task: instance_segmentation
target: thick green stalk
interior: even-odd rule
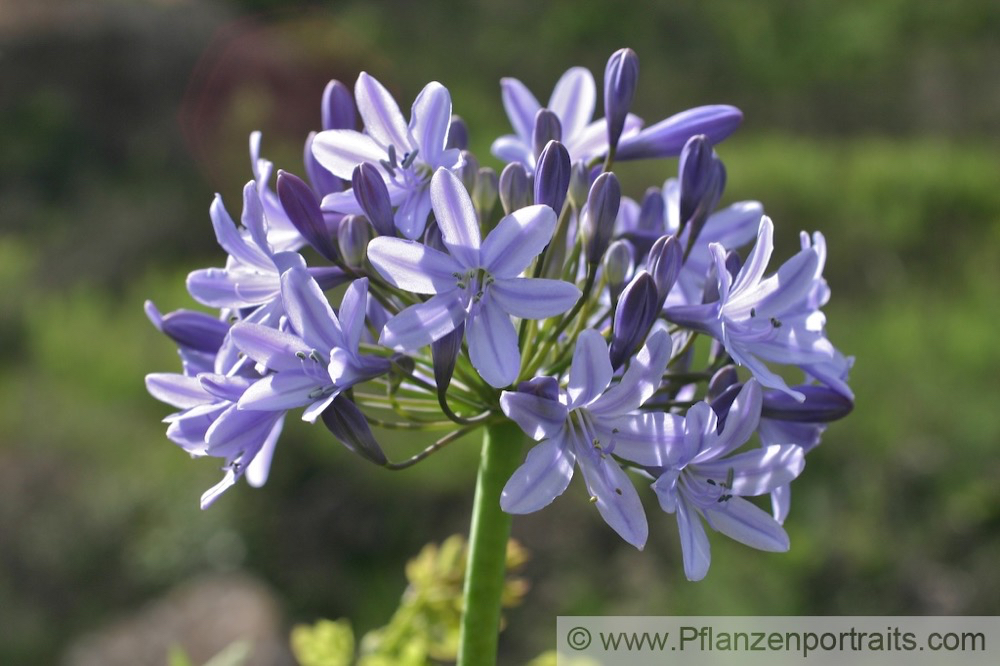
[[[464,608],[461,625],[458,661],[458,666],[493,666],[496,662],[497,643],[499,631],[501,598],[505,577],[507,544],[513,517],[500,509],[500,495],[505,484],[522,460],[524,436],[517,425],[509,421],[487,427],[484,438],[473,508],[469,542],[469,552],[463,596]]]

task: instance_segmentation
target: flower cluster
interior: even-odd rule
[[[192,455],[223,458],[223,480],[201,497],[205,508],[244,475],[252,486],[264,484],[286,413],[301,408],[304,421],[321,420],[342,444],[375,464],[398,470],[421,460],[472,430],[510,419],[535,443],[504,489],[500,507],[513,514],[536,512],[567,490],[578,465],[590,500],[610,527],[638,549],[645,545],[649,524],[635,482],[649,483],[663,511],[676,516],[687,578],[704,578],[711,558],[704,524],[754,548],[778,552],[790,547],[782,524],[789,511],[790,487],[827,424],[853,409],[847,375],[852,362],[828,341],[822,309],[830,293],[823,276],[826,248],[822,234],[802,234],[801,251],[771,270],[773,224],[754,200],[719,207],[727,174],[714,147],[742,123],[740,110],[724,105],[697,107],[648,125],[630,111],[639,73],[636,53],[624,48],[611,56],[604,74],[604,117],[594,120],[598,86],[589,70],[573,67],[560,78],[545,107],[519,80],[503,79],[500,95],[514,132],[493,141],[492,153],[506,164],[499,175],[468,152],[468,130],[445,87],[433,81],[418,94],[407,120],[386,87],[363,72],[352,90],[333,81],[323,94],[322,130],[307,137],[302,179],[260,157],[260,134],[251,137],[252,180],[245,186],[239,225],[216,197],[209,210],[216,237],[227,256],[224,267],[193,271],[187,280],[190,296],[219,315],[184,310],[163,315],[147,302],[149,319],[178,345],[182,372],[150,374],[148,392],[179,410],[167,418],[167,437]],[[676,174],[635,201],[625,196],[613,168],[620,160],[678,158]],[[371,428],[450,431],[410,459],[391,462]],[[771,512],[745,498],[770,494]]]

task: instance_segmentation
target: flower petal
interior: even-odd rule
[[[345,292],[340,306],[339,319],[345,340],[345,348],[351,352],[357,352],[364,329],[364,324],[367,307],[369,282],[367,278],[362,278],[352,282]]]
[[[315,400],[315,391],[324,387],[320,384],[315,375],[301,370],[289,370],[264,376],[245,391],[238,403],[240,409],[248,411],[282,411],[307,405]]]
[[[267,481],[275,447],[283,428],[284,420],[283,413],[273,425],[261,448],[246,467],[245,477],[251,486],[257,488],[262,487]]]
[[[520,139],[525,143],[530,145],[534,124],[535,116],[541,106],[534,96],[520,80],[513,78],[502,78],[501,85],[502,103],[513,128]]]
[[[355,97],[359,113],[364,123],[366,132],[383,146],[394,145],[401,154],[412,149],[407,125],[395,100],[385,87],[373,77],[363,71],[358,77],[355,87]]]
[[[466,328],[466,334],[471,362],[482,378],[495,388],[507,387],[516,380],[520,365],[520,356],[517,333],[508,315],[492,297],[488,295],[480,301],[480,311],[474,316],[469,316]]]
[[[369,242],[367,251],[369,261],[390,284],[410,292],[428,294],[442,293],[455,290],[457,279],[454,274],[463,272],[462,267],[451,257],[443,252],[414,241],[384,237],[378,237]]]
[[[666,467],[677,457],[673,451],[683,442],[683,416],[661,412],[641,412],[611,419],[601,418],[595,419],[595,429],[605,449],[609,450],[619,457],[645,466],[656,467]]]
[[[567,391],[570,401],[569,407],[587,405],[592,402],[605,391],[611,382],[613,371],[609,358],[607,344],[599,332],[592,329],[587,329],[581,333],[577,340],[571,365]]]
[[[764,216],[760,219],[757,240],[746,261],[733,282],[731,289],[734,293],[740,292],[760,282],[768,265],[773,249],[773,224],[769,217]]]
[[[446,145],[452,114],[452,103],[449,91],[438,82],[432,82],[426,85],[414,102],[411,112],[411,129],[419,149],[419,158],[431,166],[436,165]]]
[[[556,224],[556,215],[550,207],[545,205],[533,205],[515,211],[504,217],[488,235],[482,244],[481,257],[482,266],[488,270],[494,277],[511,278],[520,274],[551,240]]]
[[[491,146],[491,154],[506,163],[517,162],[523,164],[529,171],[534,168],[535,159],[530,146],[516,136],[512,135],[505,135],[496,139]]]
[[[381,146],[370,136],[354,130],[326,130],[316,134],[312,144],[313,155],[322,166],[339,178],[350,181],[354,170],[358,165],[367,162],[377,165],[387,157],[386,149]]]
[[[514,316],[527,319],[542,319],[562,314],[571,309],[581,296],[580,290],[574,285],[566,281],[540,278],[514,278],[512,279],[499,279],[490,287],[490,296],[508,313]]]
[[[626,474],[612,458],[592,450],[585,452],[581,451],[581,447],[591,447],[588,442],[576,441],[577,459],[585,479],[588,490],[605,522],[629,543],[641,550],[644,546],[648,536],[648,526],[643,507],[633,484]]]
[[[572,478],[574,469],[575,455],[566,439],[566,431],[560,431],[557,435],[538,444],[530,450],[524,462],[514,473],[505,485],[500,498],[501,508],[508,513],[523,514],[534,512],[546,506],[564,492]]]
[[[251,323],[239,322],[233,326],[231,333],[233,341],[240,350],[255,362],[271,370],[279,371],[300,369],[301,361],[295,354],[307,354],[312,351],[305,341],[295,335],[269,327]]]
[[[758,426],[762,407],[762,391],[758,382],[752,379],[743,386],[734,400],[727,415],[722,433],[716,438],[708,438],[711,444],[703,449],[691,462],[699,462],[712,460],[720,458],[747,442]]]
[[[331,348],[344,346],[344,337],[340,324],[333,311],[329,302],[314,279],[303,268],[292,268],[281,275],[281,287],[282,299],[286,313],[294,331],[308,344],[314,349],[327,353]]]
[[[536,440],[540,440],[550,437],[554,437],[564,426],[568,414],[566,406],[556,400],[552,400],[530,393],[505,391],[501,394],[500,406],[506,416],[517,423],[526,434]]]
[[[744,496],[754,496],[770,492],[775,488],[789,483],[799,475],[804,467],[804,455],[801,447],[793,445],[775,445],[752,450],[722,459],[700,464],[695,467],[697,474],[716,481],[728,478],[732,469],[732,494]]]
[[[452,331],[467,317],[460,291],[452,290],[435,296],[423,303],[409,306],[393,317],[385,324],[378,343],[400,351],[412,351],[427,345]]]
[[[160,401],[181,409],[189,408],[213,401],[213,397],[205,391],[196,377],[190,377],[174,373],[152,373],[146,375],[145,382],[147,390],[153,397]]]
[[[568,138],[576,135],[587,126],[593,115],[596,102],[596,86],[593,75],[588,69],[581,67],[573,67],[565,72],[556,84],[549,101],[548,108],[558,116],[562,127],[562,136]]]
[[[704,510],[705,519],[712,528],[746,545],[760,550],[772,552],[786,552],[790,546],[787,533],[773,517],[747,500],[737,497],[733,497],[720,505],[721,509],[712,508]]]
[[[408,192],[394,214],[393,221],[395,226],[406,239],[414,240],[421,236],[427,226],[427,220],[431,207],[431,199],[427,186]]]
[[[710,548],[707,536],[698,513],[684,500],[677,503],[676,514],[686,578],[691,581],[702,580],[707,574],[711,560]]]
[[[672,341],[666,330],[658,329],[649,336],[645,344],[631,362],[619,383],[609,389],[590,406],[590,410],[596,414],[612,416],[626,413],[637,409],[648,400],[659,387],[662,381],[662,377],[672,352]]]
[[[232,257],[241,263],[251,267],[267,270],[273,270],[273,264],[259,248],[249,243],[240,232],[224,207],[220,194],[216,196],[210,207],[210,214],[217,241],[222,248]],[[246,187],[256,189],[252,180]]]
[[[436,171],[431,179],[430,192],[432,205],[444,243],[454,258],[466,268],[475,268],[480,266],[480,252],[481,238],[478,218],[469,194],[456,175],[442,167]]]

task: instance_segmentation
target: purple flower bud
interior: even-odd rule
[[[440,229],[436,222],[434,223],[429,223],[426,227],[422,241],[425,246],[429,247],[448,254],[449,249],[445,246]]]
[[[650,187],[646,191],[642,200],[638,220],[638,229],[642,232],[659,235],[665,229],[666,207],[661,189],[656,187]]]
[[[458,357],[461,351],[466,323],[462,322],[452,331],[431,344],[433,367],[439,400],[444,401],[446,392],[451,381]]]
[[[461,165],[454,171],[468,192],[472,192],[475,186],[478,174],[480,168],[478,160],[473,153],[463,149],[461,154],[462,158]]]
[[[604,277],[609,289],[612,302],[617,302],[626,283],[631,278],[634,268],[634,251],[632,245],[626,240],[617,240],[610,245],[603,258],[603,265]]]
[[[610,352],[610,358],[613,368],[618,368],[639,349],[658,316],[656,285],[652,277],[645,271],[640,271],[623,291],[614,315]]]
[[[577,211],[581,211],[586,204],[592,183],[589,170],[584,162],[578,161],[572,165],[571,170],[568,191],[567,195],[571,204]]]
[[[698,135],[691,138],[684,147],[679,161],[680,223],[682,231],[685,226],[690,225],[689,240],[693,243],[709,215],[713,211],[721,196],[725,181],[725,172],[721,162],[715,155],[710,142],[704,135]]]
[[[541,376],[519,383],[517,387],[517,392],[531,394],[554,401],[559,401],[559,385],[556,378],[548,376]]]
[[[530,181],[524,166],[518,162],[512,162],[506,166],[500,174],[498,187],[500,200],[505,214],[509,214],[515,210],[526,207],[532,204],[532,190]]]
[[[739,383],[738,374],[735,365],[727,365],[716,372],[709,382],[707,393],[708,399],[711,401],[718,397],[729,388]]]
[[[595,181],[589,192],[586,213],[583,226],[587,262],[591,264],[599,263],[610,242],[621,201],[621,188],[617,177],[612,171],[601,174]]]
[[[446,149],[452,149],[467,150],[469,143],[468,127],[464,120],[459,115],[452,115],[448,132],[448,137]]]
[[[378,465],[384,465],[388,462],[385,455],[373,434],[365,416],[355,404],[342,394],[334,399],[329,407],[322,412],[322,420],[333,435],[348,449],[366,459]]]
[[[683,252],[680,243],[674,235],[668,235],[660,238],[654,243],[649,252],[646,262],[646,269],[654,279],[657,289],[659,308],[662,308],[665,301],[680,273],[683,261]]]
[[[344,181],[335,176],[318,162],[312,152],[312,144],[317,133],[313,132],[308,135],[304,149],[304,164],[308,178],[313,188],[321,198],[328,194],[344,191],[345,186]]]
[[[635,93],[639,72],[639,64],[637,54],[631,48],[623,48],[612,54],[607,63],[604,78],[604,103],[608,134],[609,147],[613,153],[616,149]]]
[[[202,312],[187,310],[178,310],[161,317],[152,302],[147,301],[145,306],[147,315],[156,327],[180,346],[198,351],[214,354],[218,352],[230,328],[229,324]]]
[[[326,224],[320,205],[319,198],[307,184],[295,175],[279,170],[276,188],[278,198],[289,219],[307,242],[326,259],[332,262],[336,260],[337,254],[332,239],[332,235]]]
[[[618,160],[671,157],[679,155],[689,138],[697,134],[705,134],[713,144],[719,143],[737,129],[742,121],[742,113],[737,108],[726,105],[712,105],[693,108],[677,114],[646,128],[620,142],[616,156]]]
[[[391,203],[387,187],[377,167],[369,163],[362,163],[354,169],[352,180],[353,191],[356,199],[379,236],[395,236],[395,226]]]
[[[743,387],[743,383],[734,383],[721,390],[717,396],[711,398],[710,403],[711,407],[718,417],[717,432],[723,432],[729,412],[736,398],[739,394]]]
[[[532,138],[532,143],[535,156],[538,157],[550,141],[562,141],[562,130],[560,121],[557,115],[548,109],[542,108],[536,113]]]
[[[341,220],[338,230],[338,246],[343,260],[347,266],[354,268],[361,267],[367,255],[367,245],[374,236],[374,231],[370,223],[364,216],[348,215]]]
[[[561,212],[566,199],[570,176],[570,161],[568,151],[559,141],[550,141],[542,151],[538,159],[534,176],[534,203],[549,205],[558,216]]]
[[[322,126],[324,130],[339,129],[347,129],[354,130],[356,126],[356,113],[354,101],[349,88],[337,80],[331,80],[327,85],[324,91],[322,103]]]
[[[494,169],[482,166],[479,170],[476,182],[471,194],[472,201],[480,219],[483,234],[488,234],[493,228],[493,219],[491,214],[497,202],[498,190],[498,177]]]
[[[853,400],[828,387],[820,385],[804,385],[795,387],[795,390],[805,395],[805,401],[799,402],[786,392],[774,390],[764,392],[762,417],[788,421],[806,423],[824,423],[840,419],[848,415],[853,409]]]

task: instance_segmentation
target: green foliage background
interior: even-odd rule
[[[511,612],[501,650],[509,663],[521,663],[550,646],[558,614],[995,614],[1000,612],[1000,388],[996,325],[1000,308],[1000,5],[989,0],[804,2],[788,0],[645,3],[553,2],[350,2],[290,5],[276,2],[52,2],[44,12],[15,11],[0,26],[0,285],[0,627],[0,663],[45,663],[56,660],[69,641],[203,570],[249,569],[276,589],[291,622],[348,616],[359,633],[386,623],[405,584],[402,565],[425,544],[466,530],[478,448],[471,439],[404,473],[385,473],[346,453],[321,429],[290,421],[265,489],[235,488],[209,512],[198,511],[197,498],[218,476],[212,461],[191,461],[165,439],[159,420],[168,410],[144,394],[142,375],[176,367],[174,352],[141,315],[147,296],[165,310],[192,306],[182,287],[186,271],[222,261],[211,234],[206,208],[216,190],[234,207],[249,176],[246,135],[263,129],[266,154],[280,166],[300,172],[301,138],[317,126],[321,86],[332,76],[350,83],[362,68],[386,82],[406,105],[428,79],[441,79],[473,129],[474,150],[486,164],[490,139],[507,130],[497,88],[500,76],[519,76],[543,101],[561,71],[578,63],[600,73],[608,53],[626,44],[642,59],[636,112],[650,121],[698,103],[730,102],[746,111],[744,129],[718,149],[730,172],[725,201],[760,199],[777,224],[779,255],[792,252],[800,229],[824,231],[830,244],[828,330],[836,345],[855,357],[856,412],[830,429],[794,489],[790,554],[769,556],[714,538],[712,571],[702,584],[684,581],[674,525],[647,496],[652,538],[644,553],[634,552],[602,524],[577,484],[548,510],[515,521],[515,534],[534,555],[524,574],[533,586],[523,607]],[[673,162],[629,166],[624,187],[633,195],[676,170]],[[424,442],[389,440],[385,445],[401,457]]]

